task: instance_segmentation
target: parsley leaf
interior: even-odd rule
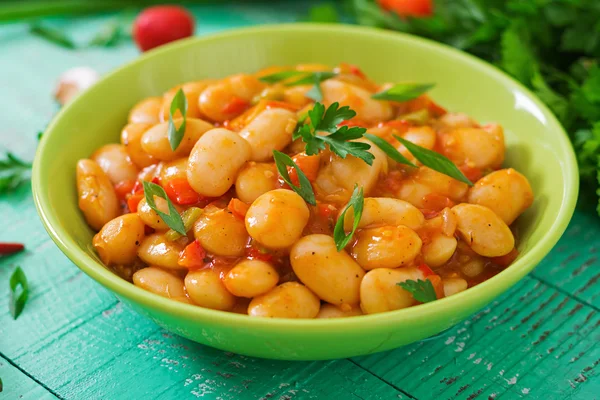
[[[188,106],[187,99],[181,87],[177,92],[172,101],[170,107],[168,130],[168,137],[171,148],[174,152],[177,149],[183,138],[185,132]],[[183,119],[178,129],[176,127],[173,118],[174,114],[179,110]]]
[[[455,164],[446,157],[436,152],[417,145],[407,140],[396,135],[393,135],[396,139],[402,143],[415,158],[425,166],[465,183],[470,186],[473,186],[473,183],[457,168]]]
[[[10,296],[9,309],[12,316],[16,320],[23,310],[29,295],[29,291],[27,279],[24,272],[18,265],[11,275],[9,282],[10,292]]]
[[[304,173],[292,159],[288,155],[273,149],[273,157],[279,174],[288,185],[310,205],[316,205],[316,199],[310,182]],[[291,167],[294,168],[298,177],[299,186],[294,185],[291,181],[291,179],[288,173],[287,167]]]
[[[388,100],[393,101],[402,102],[414,99],[418,97],[426,92],[435,86],[434,84],[419,84],[403,83],[399,83],[388,89],[370,96],[374,99],[383,100]]]
[[[417,281],[411,280],[407,280],[396,284],[401,287],[405,290],[411,293],[414,299],[420,302],[425,303],[433,301],[437,299],[436,293],[430,280],[426,279],[424,280],[418,279]]]
[[[145,199],[148,204],[161,218],[170,228],[182,235],[186,235],[186,230],[181,215],[179,214],[161,186],[152,182],[142,181],[144,190]],[[169,215],[163,212],[157,208],[154,198],[154,196],[162,198],[168,203]]]
[[[333,235],[336,246],[338,252],[345,248],[352,238],[358,226],[362,216],[364,204],[364,194],[362,186],[359,190],[358,185],[355,185],[354,190],[350,199],[345,208],[338,218],[335,226]],[[345,217],[350,207],[352,207],[354,216],[352,230],[346,235],[344,228]]]
[[[32,165],[20,159],[10,152],[6,152],[6,159],[0,159],[0,194],[15,189],[20,184],[28,179],[29,179],[30,172]]]
[[[373,154],[367,151],[371,147],[368,143],[351,141],[362,138],[367,129],[360,127],[336,126],[341,122],[352,118],[357,114],[347,106],[342,107],[336,102],[330,105],[326,111],[323,104],[316,102],[313,108],[308,113],[308,121],[298,125],[293,135],[294,140],[300,138],[306,143],[306,155],[316,155],[328,145],[330,150],[335,154],[342,158],[346,158],[347,154],[361,159],[369,165],[372,165],[374,158]],[[328,135],[318,135],[317,132],[326,132],[331,133]]]
[[[379,148],[387,154],[390,158],[399,163],[408,165],[414,167],[418,167],[403,155],[392,145],[383,139],[371,134],[365,133],[364,136],[372,142]]]

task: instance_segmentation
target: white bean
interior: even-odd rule
[[[94,247],[104,264],[109,265],[117,264],[122,265],[132,264],[137,259],[137,250],[144,236],[144,222],[134,213],[120,216],[110,221],[102,227],[99,233],[95,235],[92,242]]]
[[[286,282],[276,287],[270,291],[253,299],[248,308],[248,314],[252,317],[283,318],[314,318],[318,314],[320,306],[320,300],[310,290],[303,285],[297,282]]]
[[[146,290],[164,297],[178,300],[186,297],[185,293],[183,280],[173,273],[163,270],[160,268],[151,266],[137,271],[133,274],[133,284]]]
[[[78,161],[76,169],[76,177],[79,201],[78,204],[88,224],[94,229],[98,231],[108,222],[118,216],[120,212],[119,203],[112,184],[110,180],[103,170],[92,160],[83,159]]]
[[[196,304],[202,307],[211,309],[227,311],[233,309],[236,299],[232,294],[228,292],[221,280],[218,273],[210,269],[204,269],[202,270],[192,271],[187,274],[184,281],[186,290],[191,300]]]
[[[251,150],[251,160],[256,161],[267,161],[273,158],[272,150],[281,150],[289,144],[292,140],[292,134],[297,123],[297,119],[296,114],[288,110],[280,108],[265,109],[249,123],[239,134],[243,138],[250,144]]]
[[[424,279],[423,273],[415,268],[408,267],[395,269],[379,268],[367,272],[363,279],[360,288],[360,304],[362,311],[366,314],[378,313],[396,310],[408,307],[414,305],[416,302],[411,293],[403,289],[397,284],[409,280],[413,280]]]
[[[247,244],[248,236],[243,220],[239,219],[225,209],[210,213],[204,213],[197,221],[194,226],[194,236],[207,251],[218,255],[236,257],[244,255],[246,242]]]
[[[447,236],[438,232],[431,238],[431,242],[423,246],[423,257],[426,264],[431,267],[438,267],[448,262],[454,253],[457,247],[457,242],[456,238]]]
[[[359,223],[358,228],[375,227],[390,225],[394,226],[403,225],[415,230],[422,226],[425,220],[421,211],[410,203],[402,200],[391,198],[364,198],[363,212]],[[351,230],[354,221],[354,217],[353,213],[346,213],[344,222],[344,226],[347,231]]]
[[[218,197],[226,193],[235,181],[238,172],[250,157],[251,151],[250,145],[242,138],[234,132],[218,127],[207,132],[198,140],[189,157],[187,173],[188,180],[193,189],[200,194],[211,197]]]
[[[295,243],[300,237],[304,228],[308,222],[309,216],[309,210],[301,196],[290,190],[282,189],[278,189],[266,193],[257,198],[251,205],[246,214],[246,228],[250,236],[265,246],[273,249],[286,248]]]
[[[323,102],[327,107],[334,102],[338,102],[342,106],[348,106],[356,112],[356,118],[368,122],[378,122],[388,120],[392,118],[392,107],[388,101],[378,100],[371,99],[372,93],[365,89],[351,84],[333,79],[329,79],[321,83],[321,87],[323,92]]]
[[[154,126],[144,133],[141,140],[141,146],[144,152],[161,161],[171,161],[189,154],[196,143],[205,132],[213,129],[213,125],[200,119],[187,118],[185,131],[182,139],[176,150],[172,150],[168,135],[168,122],[164,122]],[[174,118],[174,124],[178,129],[183,120],[182,118]]]
[[[514,247],[514,238],[512,233],[506,224],[493,211],[486,207],[482,206],[463,203],[455,206],[452,209],[458,219],[457,229],[463,240],[478,254],[488,257],[496,257],[508,254]]]
[[[135,181],[139,171],[132,161],[125,149],[125,147],[119,144],[109,144],[101,147],[93,153],[92,158],[107,175],[113,184],[114,185],[122,181],[128,180]]]
[[[468,202],[488,207],[498,215],[507,225],[511,225],[517,217],[533,204],[533,191],[526,177],[511,168],[507,168],[493,172],[480,179],[469,191]]]
[[[369,228],[360,230],[356,235],[357,240],[351,251],[352,256],[363,269],[370,270],[376,268],[394,268],[409,265],[419,254],[421,250],[422,242],[418,234],[413,230],[405,226],[387,226],[375,228]]]
[[[226,275],[223,281],[228,291],[236,296],[251,298],[266,293],[276,286],[279,280],[279,275],[275,269],[269,263],[259,260],[243,260],[234,266]]]
[[[238,174],[235,184],[235,188],[237,196],[240,200],[248,204],[250,204],[256,200],[259,196],[269,191],[276,189],[277,175],[275,168],[273,164],[249,162]]]
[[[359,306],[346,307],[346,309],[341,309],[340,307],[327,303],[322,304],[318,314],[317,314],[316,318],[336,318],[356,316],[363,315],[363,314]]]
[[[363,269],[343,250],[338,252],[333,238],[327,235],[315,234],[303,237],[291,248],[290,261],[295,274],[304,284],[322,299],[332,304],[339,305],[356,305],[359,301],[359,293],[360,283],[365,273]]]
[[[180,254],[184,249],[184,245],[179,242],[168,241],[164,236],[164,234],[155,233],[145,238],[141,243],[138,249],[138,255],[142,261],[150,265],[154,265],[162,268],[171,269],[186,269],[178,264]]]

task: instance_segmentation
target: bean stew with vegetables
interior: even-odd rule
[[[146,290],[182,303],[258,317],[295,318],[325,318],[346,317],[397,310],[453,295],[492,277],[518,258],[513,223],[533,202],[533,193],[527,178],[512,168],[503,168],[505,148],[502,126],[492,123],[482,125],[463,113],[448,112],[426,94],[434,85],[429,82],[386,84],[373,83],[358,67],[344,63],[332,69],[324,65],[308,64],[291,67],[271,67],[254,74],[239,74],[216,80],[203,80],[184,83],[159,96],[145,99],[134,106],[121,133],[121,144],[107,144],[76,164],[79,206],[95,235],[92,243],[101,260],[119,276]]]

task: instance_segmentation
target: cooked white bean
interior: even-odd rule
[[[499,125],[489,125],[483,128],[460,128],[449,131],[441,136],[442,144],[445,154],[457,164],[466,164],[473,167],[482,169],[489,168],[499,168],[504,160],[504,154],[505,150],[503,130]]]
[[[478,254],[488,257],[496,257],[508,254],[514,247],[514,238],[512,233],[506,224],[493,211],[488,208],[483,206],[463,203],[455,206],[452,209],[458,220],[457,229],[464,241]]]
[[[358,231],[356,235],[357,240],[351,251],[352,256],[362,268],[368,270],[376,268],[394,268],[408,265],[419,255],[422,246],[422,242],[418,234],[414,230],[402,225],[397,226],[386,226],[375,228],[369,228]]]
[[[435,235],[431,238],[431,242],[423,246],[422,250],[425,263],[431,267],[438,267],[448,262],[454,253],[457,247],[457,242],[456,238],[447,236],[440,233]]]
[[[302,197],[290,190],[282,189],[278,189],[266,193],[257,198],[251,205],[246,214],[246,228],[250,236],[265,246],[273,249],[284,248],[288,247],[295,243],[300,237],[304,228],[308,222],[309,216],[309,210]]]
[[[359,301],[359,293],[360,283],[365,273],[363,269],[343,250],[338,252],[333,238],[327,235],[315,234],[303,237],[291,248],[290,261],[295,274],[304,284],[322,299],[332,304],[339,305],[356,305]]]
[[[479,275],[484,272],[485,268],[485,261],[481,257],[475,256],[468,261],[460,265],[460,270],[464,275],[468,277],[473,278]]]
[[[178,85],[166,92],[163,96],[159,113],[160,118],[160,122],[169,121],[170,107],[173,99],[179,90],[180,88],[182,90],[186,98],[188,106],[186,116],[189,118],[204,118],[199,108],[199,96],[206,87],[214,81],[210,80],[202,80],[200,81],[184,83],[183,85]],[[174,116],[176,118],[181,117],[180,111],[177,111]]]
[[[462,201],[466,195],[468,190],[468,185],[441,173],[422,166],[417,172],[401,182],[401,186],[399,190],[396,194],[400,199],[407,201],[419,208],[426,208],[424,197],[433,193],[448,197],[456,202]]]
[[[196,222],[194,226],[194,236],[201,244],[203,248],[212,253],[223,256],[243,256],[248,238],[248,234],[243,220],[239,219],[226,210],[217,210],[219,211],[208,213],[204,213]]]
[[[256,77],[245,74],[238,74],[221,81],[209,85],[200,95],[198,102],[200,112],[213,121],[221,122],[231,119],[241,112],[235,108],[230,109],[229,104],[237,98],[249,104],[253,97],[264,89],[265,85],[259,81]]]
[[[348,106],[356,112],[356,118],[368,122],[378,122],[388,120],[392,118],[392,107],[388,101],[378,100],[371,99],[372,93],[365,89],[351,84],[333,79],[329,79],[321,83],[321,87],[323,92],[323,102],[327,107],[334,102],[338,102],[342,106]]]
[[[468,202],[473,204],[477,204],[488,207],[498,215],[507,225],[511,225],[517,217],[533,204],[533,192],[527,178],[512,168],[508,168],[493,172],[480,179],[469,191]]]
[[[292,134],[297,123],[297,119],[296,114],[288,110],[280,108],[265,109],[251,121],[239,134],[243,138],[250,144],[251,150],[251,160],[256,161],[266,161],[273,158],[272,150],[281,150],[292,141]]]
[[[444,293],[445,297],[447,297],[463,291],[467,289],[468,285],[466,280],[459,278],[445,278],[442,280],[443,284]]]
[[[157,267],[150,266],[137,271],[133,275],[133,284],[146,290],[164,297],[178,300],[186,298],[183,279],[173,273],[169,272]]]
[[[160,171],[160,179],[163,185],[169,181],[175,178],[182,178],[187,180],[187,174],[188,158],[180,158],[175,160],[164,163]]]
[[[234,266],[226,275],[223,281],[228,291],[236,296],[251,298],[268,292],[276,286],[279,280],[279,275],[275,269],[269,263],[258,260],[243,260]]]
[[[103,170],[92,160],[83,159],[78,161],[76,171],[76,177],[79,201],[78,204],[88,224],[94,229],[98,231],[108,222],[118,216],[120,213],[119,203],[112,184],[110,180]]]
[[[129,180],[133,181],[136,180],[139,170],[132,161],[123,145],[117,144],[109,144],[101,147],[93,153],[91,157],[107,175],[113,184],[114,185],[122,181]]]
[[[191,152],[195,144],[205,132],[213,129],[213,125],[200,119],[186,118],[186,126],[183,137],[179,145],[175,151],[172,150],[168,137],[168,122],[164,122],[154,126],[144,133],[141,140],[141,146],[143,151],[161,161],[169,161],[186,156]],[[179,127],[183,119],[177,117],[174,121],[175,126]]]
[[[340,192],[340,190],[345,190],[347,194],[344,199],[349,200],[355,184],[363,188],[365,197],[369,195],[374,188],[381,173],[387,171],[388,164],[387,159],[387,155],[381,150],[370,142],[366,140],[356,140],[366,142],[373,146],[369,150],[375,157],[372,165],[370,166],[360,159],[353,156],[348,156],[344,159],[336,156],[332,157],[331,162],[319,170],[319,173],[315,182],[316,190],[325,194],[334,194]]]
[[[399,286],[398,283],[408,280],[413,280],[424,279],[423,273],[415,268],[408,267],[395,269],[379,268],[369,271],[364,277],[361,283],[360,290],[360,307],[365,314],[370,314],[397,310],[411,306],[416,303],[411,293]]]
[[[138,255],[141,260],[150,265],[153,265],[168,269],[186,269],[178,264],[179,256],[185,246],[179,242],[168,241],[164,236],[164,234],[156,233],[145,238],[141,243],[138,249]]]
[[[153,164],[158,161],[142,149],[141,141],[143,134],[153,126],[152,124],[142,123],[130,123],[124,127],[121,133],[121,142],[133,162],[140,168],[144,168]]]
[[[364,198],[363,212],[358,228],[375,227],[390,225],[392,226],[403,225],[415,230],[422,226],[425,220],[421,211],[410,203],[402,200],[390,198]],[[347,231],[351,230],[354,221],[354,217],[353,213],[346,213],[344,222],[344,226]]]
[[[433,149],[435,145],[437,136],[435,131],[431,127],[427,126],[416,126],[408,128],[407,132],[400,135],[403,138],[415,144],[428,149]],[[404,156],[414,161],[414,157],[408,150],[404,145],[400,144],[397,148]]]
[[[248,308],[248,314],[252,317],[283,318],[314,318],[318,314],[320,306],[320,301],[312,292],[303,285],[297,282],[286,282],[276,287],[270,291],[253,299]]]
[[[250,204],[256,200],[259,196],[269,191],[276,189],[277,185],[277,173],[273,164],[249,162],[238,174],[235,184],[235,188],[237,196],[240,200],[248,204]]]
[[[94,237],[92,242],[94,247],[104,264],[109,265],[119,264],[124,265],[132,264],[136,260],[138,247],[144,236],[144,224],[137,214],[132,213],[120,216],[108,222]]]
[[[250,158],[251,150],[250,145],[242,138],[234,132],[218,127],[207,132],[198,140],[189,157],[187,175],[189,183],[195,191],[205,196],[218,197],[226,193],[235,181],[238,172],[244,164]]]
[[[196,304],[202,307],[219,310],[227,311],[233,309],[236,299],[232,294],[227,291],[218,273],[210,269],[204,269],[202,270],[192,271],[187,274],[185,278],[185,288],[191,300]]]
[[[477,122],[470,117],[466,114],[462,113],[457,113],[449,112],[439,118],[437,126],[439,130],[445,130],[457,128],[469,128],[478,126]]]
[[[360,307],[356,306],[348,307],[344,307],[347,309],[341,309],[340,307],[327,303],[322,304],[318,314],[317,314],[316,318],[335,318],[356,316],[363,315]]]
[[[145,198],[142,198],[138,204],[137,213],[143,222],[147,225],[156,230],[168,230],[169,227],[163,220],[156,211],[153,210],[147,202]],[[165,199],[155,196],[154,197],[155,203],[158,209],[166,214],[170,213],[167,201]],[[182,211],[180,207],[174,204],[179,213]]]
[[[128,122],[138,124],[138,123],[151,124],[156,124],[160,122],[159,115],[160,110],[162,103],[162,97],[150,97],[141,101],[134,106],[131,110],[128,117]]]

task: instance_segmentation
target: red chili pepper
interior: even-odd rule
[[[350,73],[361,78],[362,79],[366,79],[366,76],[357,66],[350,64],[348,66]]]
[[[24,245],[19,243],[0,243],[0,255],[7,255],[19,252],[24,250]]]
[[[203,248],[198,240],[193,241],[193,242],[186,246],[179,258],[178,263],[180,266],[185,267],[189,269],[197,269],[201,268],[206,264],[205,260],[206,252]]]
[[[432,0],[377,0],[377,2],[381,8],[387,11],[391,11],[397,14],[401,17],[426,17],[433,14],[433,4]]]
[[[451,199],[446,196],[436,193],[431,193],[423,196],[423,204],[427,210],[440,211],[447,207],[450,208],[454,206],[455,204]]]
[[[186,178],[174,178],[169,180],[165,186],[165,191],[170,199],[176,203],[182,205],[188,205],[195,204],[199,202],[205,198],[205,197],[197,193],[190,185]]]
[[[161,185],[160,179],[159,178],[155,176],[155,177],[152,178],[151,182],[158,185]]]
[[[324,203],[319,203],[317,206],[318,212],[320,216],[324,218],[328,218],[335,213],[336,213],[337,209],[336,207],[330,204]]]
[[[463,165],[458,168],[463,172],[463,173],[471,182],[475,182],[479,180],[483,175],[483,170],[479,168],[473,167],[471,167],[466,164]]]
[[[241,98],[236,96],[231,99],[230,102],[223,107],[222,112],[228,114],[235,114],[233,115],[239,114],[250,106],[250,103],[245,100]]]

